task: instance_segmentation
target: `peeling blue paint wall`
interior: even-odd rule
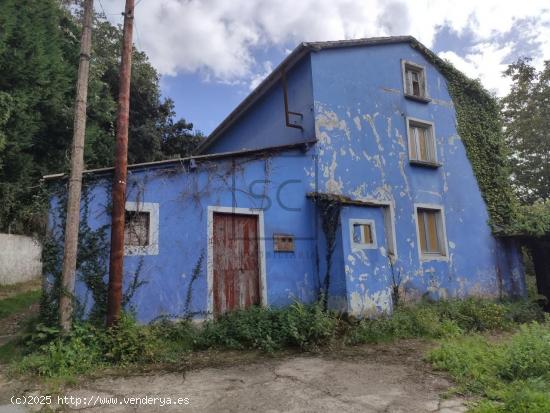
[[[196,318],[205,318],[208,307],[207,267],[208,259],[208,206],[216,206],[259,209],[263,211],[264,221],[267,305],[280,306],[288,305],[295,300],[310,302],[317,300],[319,290],[316,266],[316,224],[313,204],[305,196],[309,182],[295,179],[303,176],[305,168],[309,168],[314,160],[312,156],[298,150],[256,158],[234,158],[200,163],[197,169],[189,170],[183,165],[135,170],[129,175],[127,202],[159,203],[158,255],[124,256],[124,291],[128,291],[136,276],[146,284],[137,289],[126,309],[134,309],[139,322],[148,322],[160,316],[181,317],[191,312]],[[110,197],[110,184],[107,179],[89,182],[88,213],[83,212],[82,220],[87,221],[92,230],[110,223],[110,216],[106,210]],[[295,234],[295,252],[277,253],[273,251],[273,233]],[[77,280],[76,294],[88,313],[93,303],[92,293],[79,276]],[[50,228],[60,230],[57,214],[59,210],[58,199],[54,198],[51,205]],[[202,253],[204,257],[198,276],[192,286],[190,307],[185,307],[193,272]]]
[[[457,133],[454,108],[444,78],[422,55],[407,44],[394,44],[381,46],[333,49],[312,54],[312,74],[319,161],[319,191],[344,195],[356,200],[375,200],[390,202],[395,208],[397,255],[394,270],[402,274],[401,289],[406,298],[415,299],[424,294],[437,298],[472,295],[495,296],[501,294],[501,285],[510,285],[511,272],[516,274],[515,282],[516,294],[525,292],[519,249],[515,248],[500,249],[487,224],[488,214],[463,145]],[[391,311],[390,288],[390,269],[382,251],[375,257],[362,257],[360,253],[344,253],[350,312],[367,311],[369,306],[377,310]],[[449,255],[447,260],[420,261],[416,229],[415,204],[433,204],[444,208]],[[406,116],[434,122],[440,168],[435,169],[409,164]],[[401,63],[402,58],[426,67],[429,104],[408,99],[404,97]],[[346,219],[364,214],[355,209],[342,214],[344,252],[346,248]]]
[[[282,145],[311,140],[314,138],[314,124],[310,57],[306,57],[286,74],[287,80],[288,99],[289,111],[302,113],[304,117],[302,121],[303,130],[286,127],[285,120],[284,100],[282,83],[280,81],[272,87],[270,91],[260,98],[249,111],[222,134],[216,142],[206,149],[205,153],[215,153],[228,152],[245,149],[255,149]],[[293,115],[292,120],[298,119]]]
[[[135,279],[146,283],[135,292],[128,305],[143,323],[164,315],[176,317],[190,313],[202,318],[209,310],[208,263],[208,207],[216,206],[259,209],[263,211],[266,275],[267,305],[284,306],[295,300],[311,302],[317,299],[327,273],[327,248],[319,208],[305,194],[315,192],[343,195],[352,200],[371,203],[364,206],[350,204],[342,206],[330,271],[328,304],[333,308],[357,315],[392,311],[392,289],[397,286],[404,300],[413,300],[428,294],[433,299],[474,295],[494,297],[503,294],[524,295],[525,287],[521,258],[517,244],[494,239],[487,223],[488,214],[456,127],[455,111],[444,78],[415,50],[406,44],[330,49],[312,53],[288,73],[290,109],[304,113],[304,131],[285,127],[282,90],[279,84],[263,97],[207,151],[213,153],[282,145],[317,138],[317,144],[307,150],[291,150],[219,159],[201,159],[193,170],[188,163],[151,166],[132,170],[129,176],[127,201],[159,204],[158,255],[125,256],[125,287],[127,291]],[[439,260],[420,260],[414,204],[429,204],[441,207],[445,218],[448,256]],[[429,168],[409,164],[406,116],[434,122],[439,168]],[[107,178],[89,182],[88,208],[83,217],[93,230],[109,224],[110,183]],[[426,66],[429,104],[408,100],[403,94],[401,58]],[[349,219],[371,219],[374,223],[377,241],[376,248],[358,250],[351,244]],[[276,232],[296,236],[295,253],[274,253],[273,236]],[[94,299],[80,279],[77,284],[77,296],[88,312]],[[50,228],[61,231],[56,222],[60,209],[58,199],[52,198]],[[193,283],[193,270],[199,262],[199,271]],[[191,283],[190,303],[186,307]]]

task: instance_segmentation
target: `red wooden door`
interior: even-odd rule
[[[214,314],[218,315],[236,309],[249,307],[260,303],[259,271],[258,258],[258,216],[221,213],[213,213],[213,284]]]

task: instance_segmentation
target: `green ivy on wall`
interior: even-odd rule
[[[84,284],[90,293],[93,303],[89,309],[86,300],[87,295],[81,296],[73,296],[75,320],[80,320],[85,318],[98,325],[102,325],[105,320],[107,301],[108,278],[109,238],[110,225],[106,224],[94,229],[89,226],[88,220],[91,197],[90,189],[95,186],[104,186],[109,189],[108,180],[91,178],[84,181],[82,190],[77,262],[77,279]],[[46,287],[43,293],[41,304],[41,320],[48,325],[56,325],[58,321],[59,298],[61,291],[61,278],[63,255],[63,237],[65,226],[66,214],[67,182],[64,180],[49,184],[49,197],[57,199],[58,208],[54,211],[57,215],[52,216],[51,227],[42,241],[43,246],[42,261]],[[130,282],[123,295],[123,305],[126,311],[131,310],[131,299],[138,289],[146,283],[141,278],[141,263],[133,274],[128,274],[131,278]],[[110,205],[106,205],[105,213],[109,213]],[[85,315],[87,308],[89,312]]]
[[[504,141],[500,110],[496,99],[476,80],[472,80],[459,71],[450,63],[441,59],[417,41],[412,41],[411,46],[418,50],[430,60],[447,79],[449,91],[455,107],[458,133],[464,145],[482,194],[487,206],[490,218],[489,222],[495,235],[517,236],[521,235],[532,236],[550,235],[550,207],[520,207],[510,184],[509,154]]]

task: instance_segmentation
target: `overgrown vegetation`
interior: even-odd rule
[[[366,319],[359,321],[348,333],[346,339],[351,344],[382,342],[401,338],[415,338],[419,337],[430,338],[456,337],[466,333],[472,333],[493,330],[506,330],[512,328],[515,324],[528,322],[532,320],[542,320],[542,313],[540,309],[535,303],[524,301],[505,303],[498,303],[490,301],[470,298],[465,300],[451,300],[432,303],[424,302],[414,306],[404,306],[397,308],[391,316],[384,316],[374,319]]]
[[[485,397],[473,411],[478,412],[512,413],[521,412],[550,412],[550,320],[540,323],[535,321],[521,326],[518,333],[509,338],[501,338],[498,342],[479,335],[465,336],[444,341],[438,349],[432,351],[428,358],[437,368],[450,372],[458,384],[458,391]]]
[[[0,1],[0,200],[0,231],[18,233],[41,233],[45,225],[44,212],[47,198],[39,189],[39,180],[44,174],[64,172],[68,169],[68,153],[72,135],[74,97],[79,56],[80,22],[80,7],[72,1],[58,0],[33,0],[22,3],[16,0]],[[142,51],[133,50],[128,161],[132,163],[171,158],[189,154],[201,140],[200,134],[194,133],[192,124],[176,118],[173,100],[161,97],[158,74]],[[85,162],[87,168],[113,166],[114,142],[120,47],[123,30],[109,23],[104,16],[99,14],[94,17],[93,45],[88,92]]]
[[[23,292],[7,298],[0,300],[0,319],[2,319],[22,311],[34,304],[39,302],[41,294],[41,290],[36,290],[30,291]]]
[[[437,303],[424,302],[417,305],[397,308],[392,317],[383,316],[375,319],[363,320],[343,319],[335,313],[323,311],[323,302],[310,305],[296,303],[286,308],[270,309],[256,307],[230,313],[199,326],[188,320],[174,321],[164,320],[145,326],[138,326],[130,316],[126,315],[116,329],[105,330],[88,323],[77,324],[68,336],[60,336],[56,328],[40,325],[26,339],[26,355],[14,367],[16,371],[50,377],[69,377],[109,366],[125,366],[155,362],[166,363],[178,363],[191,352],[212,349],[241,349],[271,352],[287,349],[310,351],[337,346],[379,342],[412,337],[439,338],[456,337],[468,332],[479,332],[489,330],[508,330],[518,323],[543,320],[542,313],[536,305],[528,302],[498,303],[475,299],[469,299],[464,301],[454,300]]]
[[[499,235],[526,235],[539,237],[550,234],[550,221],[548,217],[548,208],[521,209],[517,198],[512,188],[510,177],[512,171],[516,179],[515,185],[521,198],[527,201],[539,200],[544,203],[548,185],[544,178],[548,176],[547,160],[547,142],[548,105],[540,103],[548,99],[548,62],[543,73],[535,74],[534,69],[521,60],[511,66],[506,73],[515,83],[509,96],[503,100],[502,105],[486,90],[478,80],[472,80],[459,71],[449,62],[443,60],[419,43],[413,42],[412,46],[422,51],[447,79],[449,90],[455,106],[458,132],[463,142],[482,194],[486,202],[490,217],[490,222],[494,232]],[[505,140],[501,108],[507,129]],[[519,165],[511,167],[511,161]]]

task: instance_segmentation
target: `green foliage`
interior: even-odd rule
[[[307,305],[295,303],[290,306],[282,309],[269,309],[258,307],[229,313],[214,321],[207,322],[197,340],[198,348],[221,347],[240,349],[260,349],[266,351],[278,350],[284,347],[296,347],[306,350],[310,350],[328,342],[335,334],[337,323],[337,317],[333,314],[323,311],[321,304]]]
[[[523,203],[528,204],[539,202],[550,201],[550,61],[546,61],[543,68],[539,73],[530,63],[530,59],[522,58],[509,66],[505,73],[512,81],[511,89],[508,95],[501,100],[504,121],[506,141],[510,148],[513,156],[512,170],[513,174],[512,182],[517,194]]]
[[[6,318],[11,315],[22,311],[34,304],[39,302],[41,295],[40,290],[34,290],[20,293],[10,297],[0,300],[0,319]]]
[[[550,322],[542,323],[535,322],[521,326],[519,331],[509,339],[496,343],[478,335],[461,337],[443,341],[440,347],[432,351],[428,358],[436,368],[448,371],[456,381],[460,390],[486,397],[473,411],[478,412],[537,412],[550,411]]]
[[[520,323],[543,319],[543,313],[536,303],[522,301],[507,303],[498,303],[481,299],[469,298],[464,300],[445,300],[433,303],[427,302],[412,306],[401,306],[395,309],[392,316],[384,315],[374,319],[366,319],[359,321],[355,328],[350,329],[346,341],[351,344],[384,342],[402,338],[411,338],[420,337],[433,338],[456,337],[464,333],[479,332],[490,330],[506,330],[516,323]]]
[[[24,6],[17,0],[0,1],[0,198],[3,202],[0,208],[0,230],[24,233],[42,232],[46,223],[44,218],[47,196],[38,185],[42,175],[67,171],[69,149],[72,135],[76,77],[79,60],[80,18],[78,8],[70,7],[57,0],[27,1]],[[129,137],[129,163],[151,161],[189,154],[201,139],[201,135],[192,131],[193,125],[182,119],[176,120],[173,101],[162,98],[159,85],[159,76],[144,53],[133,50]],[[94,20],[87,114],[85,160],[86,168],[110,167],[113,162],[116,110],[119,76],[119,60],[122,31],[98,14]]]
[[[458,133],[464,144],[469,159],[490,215],[490,222],[494,230],[499,230],[513,221],[514,210],[517,203],[509,182],[509,167],[508,154],[502,132],[502,124],[500,112],[496,99],[487,92],[478,80],[473,80],[467,77],[453,66],[450,62],[443,60],[418,43],[412,45],[424,53],[447,79],[449,91],[455,106]]]
[[[62,336],[54,329],[42,325],[29,337],[31,353],[24,357],[17,367],[18,371],[49,377],[70,377],[77,374],[82,374],[104,366],[125,366],[140,362],[149,362],[153,360],[153,351],[157,340],[151,336],[148,328],[138,326],[132,318],[123,314],[117,326],[106,330],[100,329],[90,324],[75,324],[69,334]]]
[[[507,235],[524,235],[541,238],[550,234],[550,200],[537,202],[531,205],[522,205],[518,207],[515,220],[510,224],[506,230]]]
[[[499,376],[508,381],[519,379],[525,380],[530,379],[542,378],[550,382],[550,324],[541,324],[535,323],[527,324],[520,326],[520,332],[513,337],[503,351],[503,358],[502,362],[499,366]]]
[[[550,194],[550,141],[548,135],[550,128],[550,106],[547,102],[550,98],[550,62],[546,62],[543,70],[539,74],[528,63],[528,59],[521,59],[509,67],[505,74],[514,81],[510,94],[500,103],[483,88],[479,81],[470,79],[459,71],[449,62],[443,60],[418,43],[413,43],[441,72],[447,79],[449,91],[455,106],[458,133],[462,140],[490,215],[490,223],[496,235],[520,235],[538,237],[550,234],[550,210],[547,205]],[[512,173],[515,190],[524,203],[537,202],[531,207],[520,207],[509,180]]]
[[[445,353],[445,357],[431,356],[440,368],[453,369],[454,374],[464,376],[464,382],[471,381],[473,389],[480,390],[487,375],[484,364],[474,374],[469,371],[472,360],[482,359],[491,348],[476,335],[471,340],[479,344],[475,353],[465,360],[455,355],[465,333],[489,329],[498,330],[511,327],[516,319],[526,320],[541,319],[541,313],[533,310],[530,305],[497,304],[480,300],[467,300],[464,304],[457,301],[445,303],[421,303],[417,306],[399,307],[392,317],[386,316],[358,321],[340,319],[335,313],[323,311],[323,302],[307,305],[299,303],[283,308],[274,309],[257,307],[231,312],[198,326],[188,319],[177,321],[161,320],[147,326],[139,326],[126,314],[115,328],[105,330],[90,323],[76,324],[70,335],[60,336],[60,329],[40,324],[26,337],[28,355],[18,364],[18,370],[51,377],[70,377],[92,369],[110,366],[125,366],[150,362],[179,363],[188,352],[211,349],[259,350],[272,353],[289,347],[311,352],[339,340],[347,344],[371,343],[404,338],[453,338],[444,344],[439,354]],[[503,366],[500,375],[515,374],[529,369],[535,353],[527,356],[523,349],[532,346],[535,352],[544,349],[540,343],[544,338],[542,333],[536,337],[535,327],[529,327],[528,333],[535,338],[533,342],[518,340],[508,353],[498,353],[501,360],[509,366],[507,371]],[[483,383],[471,379],[472,374]],[[525,380],[534,378],[524,374]]]
[[[123,315],[120,319],[117,325],[107,330],[102,337],[101,345],[103,352],[103,358],[105,362],[114,365],[125,366],[134,363],[152,361],[155,347],[155,337],[152,336],[149,329],[139,327],[133,318],[127,315]]]

